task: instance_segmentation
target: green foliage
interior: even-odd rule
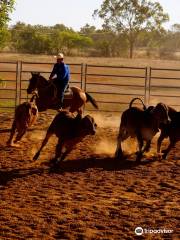
[[[0,49],[4,48],[7,44],[7,42],[9,42],[11,38],[11,34],[10,33],[7,29],[3,28],[4,29],[0,29]]]
[[[0,3],[0,48],[3,48],[5,44],[9,39],[9,35],[10,36],[7,31],[7,24],[10,19],[9,16],[9,12],[10,14],[13,10],[13,8],[15,1],[13,0],[1,0]]]
[[[9,12],[10,14],[13,10],[13,8],[15,1],[16,0],[1,0],[0,3],[0,29],[3,29],[7,24],[10,19],[9,16]]]
[[[166,22],[169,19],[167,14],[163,13],[163,9],[158,2],[153,2],[146,0],[104,0],[101,6],[100,10],[94,10],[94,16],[98,16],[105,21],[103,25],[104,29],[111,30],[117,33],[121,33],[126,34],[127,39],[129,43],[130,57],[134,56],[133,55],[133,50],[135,42],[139,33],[144,30],[148,31],[158,29],[156,30],[161,30],[162,23]]]
[[[82,36],[76,32],[71,29],[69,29],[62,25],[57,24],[53,27],[46,27],[39,25],[31,26],[33,25],[27,25],[23,23],[19,22],[14,26],[13,26],[11,30],[12,36],[12,47],[16,50],[25,53],[42,53],[57,54],[57,52],[62,51],[66,54],[70,55],[73,48],[74,49],[84,49],[90,47],[93,43],[91,38],[84,36]]]

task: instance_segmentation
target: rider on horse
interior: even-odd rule
[[[68,85],[70,77],[70,71],[68,65],[67,66],[64,62],[64,55],[61,53],[60,53],[56,56],[57,61],[54,65],[53,69],[50,75],[49,80],[53,80],[53,82],[57,88],[58,93],[58,97],[60,100],[60,109],[62,109],[64,97],[64,93]],[[53,77],[56,75],[56,78]]]

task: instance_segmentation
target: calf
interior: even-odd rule
[[[97,125],[94,120],[90,115],[86,115],[83,119],[79,113],[75,118],[73,114],[65,110],[57,114],[50,125],[48,129],[45,137],[39,150],[32,159],[37,160],[43,147],[46,145],[50,137],[54,134],[57,136],[58,140],[56,147],[55,155],[54,164],[58,164],[59,162],[63,161],[67,154],[73,149],[76,144],[82,140],[85,136],[89,135],[93,135],[96,133],[96,129]]]
[[[25,102],[17,106],[16,110],[15,108],[15,113],[14,118],[11,129],[10,136],[7,142],[7,145],[10,146],[19,146],[15,143],[19,141],[20,141],[23,136],[26,132],[29,127],[36,122],[38,115],[38,110],[36,105],[35,102],[36,95],[33,95],[29,102]],[[17,134],[14,141],[14,136],[16,132],[17,130]]]
[[[157,146],[157,152],[160,153],[161,151],[161,146],[162,142],[164,139],[169,137],[170,142],[168,148],[162,151],[163,153],[162,158],[165,160],[169,152],[175,145],[180,139],[180,112],[178,112],[174,109],[172,107],[168,107],[169,116],[171,120],[170,122],[166,124],[162,124],[160,128],[161,129],[161,133],[158,139]]]
[[[145,108],[142,109],[138,107],[132,107],[132,105],[133,99],[130,104],[129,109],[125,110],[122,115],[117,142],[117,146],[115,156],[118,159],[123,157],[123,153],[121,145],[121,143],[129,137],[133,137],[132,138],[136,137],[138,142],[139,150],[137,153],[137,156],[136,161],[140,161],[144,152],[149,151],[152,139],[159,130],[160,125],[162,124],[166,124],[169,120],[168,115],[168,109],[166,105],[162,103],[158,103],[155,107],[151,107],[145,110]],[[146,143],[145,147],[144,145],[144,140]]]

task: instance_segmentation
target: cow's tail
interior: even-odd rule
[[[131,108],[133,103],[135,100],[139,100],[142,104],[143,106],[143,110],[146,110],[147,109],[144,103],[141,98],[140,98],[136,97],[138,98],[133,98],[129,104],[129,108]]]
[[[89,93],[85,92],[87,98],[86,102],[91,102],[92,105],[97,109],[98,109],[98,106],[96,101]]]

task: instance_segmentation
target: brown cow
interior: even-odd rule
[[[64,160],[66,156],[74,147],[78,142],[82,141],[85,136],[89,135],[93,135],[96,133],[96,129],[97,125],[94,120],[90,115],[86,115],[85,117],[81,118],[81,116],[79,113],[75,118],[74,115],[66,110],[63,110],[55,116],[55,117],[50,125],[48,129],[45,137],[40,148],[33,158],[35,160],[37,160],[43,147],[46,145],[50,137],[54,134],[57,136],[58,140],[56,147],[55,155],[54,164],[57,164]]]
[[[152,139],[159,130],[160,124],[164,123],[165,124],[168,122],[169,118],[168,113],[168,109],[166,105],[162,103],[158,103],[155,107],[151,107],[145,110],[138,107],[133,107],[131,106],[133,101],[132,99],[129,109],[125,110],[122,115],[117,142],[117,147],[115,155],[116,159],[123,158],[123,153],[121,145],[121,143],[129,137],[136,137],[138,141],[139,149],[138,153],[137,151],[137,156],[136,161],[140,161],[144,152],[149,151]],[[146,143],[145,147],[144,145],[144,140]]]
[[[180,112],[178,112],[174,109],[172,107],[168,107],[169,116],[171,120],[170,122],[166,124],[162,124],[161,127],[161,133],[158,139],[157,146],[157,152],[160,153],[161,151],[161,145],[164,138],[169,138],[170,142],[167,148],[161,152],[163,152],[162,158],[165,160],[170,150],[175,146],[176,142],[180,141]]]
[[[36,121],[38,116],[38,110],[36,105],[35,102],[36,95],[33,95],[29,102],[25,102],[17,106],[15,110],[15,114],[14,119],[12,125],[10,136],[7,142],[7,145],[10,146],[19,146],[15,143],[19,141],[20,141],[23,136],[26,132],[29,127],[33,125]],[[17,134],[15,140],[13,140],[15,134],[17,130]]]

